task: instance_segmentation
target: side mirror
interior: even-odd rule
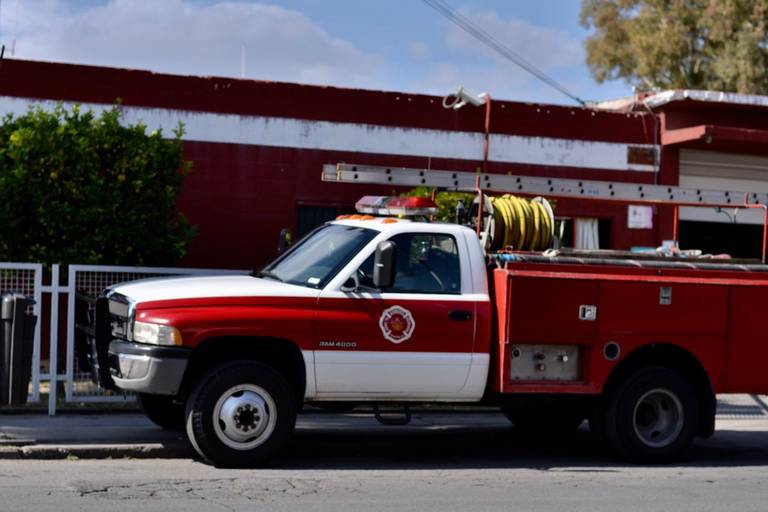
[[[286,249],[292,245],[292,235],[291,230],[287,228],[282,228],[279,235],[278,246],[278,254],[282,254]]]
[[[379,289],[383,289],[391,287],[394,283],[395,271],[394,267],[395,263],[394,257],[395,257],[396,244],[391,241],[381,241],[377,246],[374,258],[373,279],[374,286]]]

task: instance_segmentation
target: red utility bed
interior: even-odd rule
[[[599,265],[524,262],[510,262],[493,273],[496,299],[498,358],[492,383],[494,390],[509,393],[600,393],[612,369],[637,348],[649,344],[674,346],[687,350],[699,360],[709,376],[715,393],[768,393],[768,373],[760,367],[768,354],[768,335],[763,323],[768,305],[768,273],[736,265],[729,270],[697,268],[693,265],[682,265],[678,268],[660,268],[652,266],[626,266],[626,261]],[[536,380],[516,378],[528,363],[525,358],[515,357],[521,346],[563,347],[559,358],[579,357],[574,375]],[[593,308],[592,318],[579,318],[583,308]],[[538,354],[543,365],[555,365],[549,358]]]

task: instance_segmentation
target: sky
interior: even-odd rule
[[[241,77],[245,53],[245,78],[444,95],[462,85],[475,93],[488,92],[494,98],[517,101],[574,104],[573,100],[546,85],[467,35],[421,0],[260,0],[249,1],[189,0],[0,0],[0,43],[5,44],[7,57],[131,68],[190,75]],[[631,88],[622,82],[597,84],[586,67],[583,41],[589,32],[578,24],[579,0],[447,0],[450,5],[582,99],[596,101],[631,95]]]

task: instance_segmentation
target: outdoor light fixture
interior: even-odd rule
[[[455,94],[450,94],[444,97],[443,102],[443,106],[444,108],[457,110],[468,104],[478,107],[485,105],[489,100],[490,97],[488,93],[483,93],[476,95],[467,90],[463,86],[459,86]]]

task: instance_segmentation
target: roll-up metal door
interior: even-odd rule
[[[746,192],[768,192],[768,157],[697,150],[680,149],[680,187],[722,190],[736,190]],[[763,225],[763,212],[756,210],[740,210],[734,214],[733,209],[718,213],[711,209],[697,208],[681,208],[680,219],[686,221],[728,223],[734,221],[739,224]]]

